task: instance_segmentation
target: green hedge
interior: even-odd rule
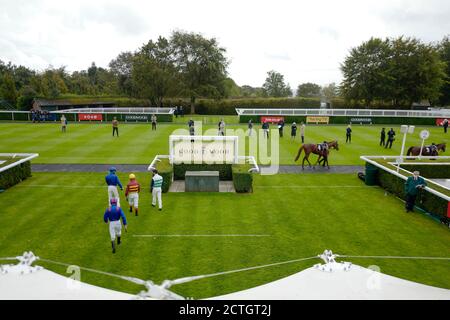
[[[424,191],[420,191],[416,201],[416,205],[427,212],[431,213],[440,217],[446,217],[447,213],[447,201],[431,193]],[[394,194],[405,201],[405,193],[404,188],[405,180],[402,179],[385,171],[380,169],[377,173],[377,180],[380,186],[389,192]]]
[[[31,165],[29,160],[25,162],[0,173],[0,189],[5,190],[19,183],[29,177],[31,177]]]
[[[237,193],[249,193],[253,191],[253,178],[252,173],[248,172],[248,170],[252,168],[251,167],[250,165],[233,165],[232,168],[232,175],[234,187]]]
[[[426,165],[406,164],[402,164],[401,167],[411,172],[416,171],[416,170],[420,172],[420,175],[426,178],[433,179],[450,179],[450,165]]]
[[[162,190],[163,194],[168,192],[173,180],[173,173],[174,173],[172,165],[169,163],[169,159],[163,159],[155,165],[158,172],[163,178]]]
[[[219,179],[223,181],[226,180],[232,180],[232,164],[173,164],[174,180],[185,180],[185,171],[219,171]]]

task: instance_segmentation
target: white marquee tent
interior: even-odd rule
[[[401,279],[346,262],[335,262],[335,256],[330,251],[326,252],[320,256],[326,263],[317,265],[282,279],[253,288],[212,298],[210,300],[259,300],[263,299],[274,300],[306,300],[317,299],[336,300],[347,299],[351,300],[360,299],[381,300],[400,299],[417,299],[450,300],[450,290],[433,287]],[[119,292],[83,283],[31,264],[38,259],[31,253],[25,253],[23,257],[17,257],[19,264],[0,265],[0,300],[75,300],[79,299],[90,300],[143,299],[153,298],[160,299],[178,299],[183,298],[167,289],[172,285],[198,279],[205,276],[195,277],[163,282],[160,286],[150,281],[143,281],[138,279],[123,277],[123,279],[143,284],[147,290],[135,295]]]

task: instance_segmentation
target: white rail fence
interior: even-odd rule
[[[261,108],[235,108],[236,111],[239,116],[244,115],[253,115],[260,116],[269,115],[273,116],[277,115],[284,116],[352,116],[359,117],[357,116],[378,117],[405,117],[428,118],[450,118],[450,109],[434,110],[390,110],[368,109],[291,109]]]
[[[400,165],[416,164],[414,163],[404,162],[400,162],[400,156],[363,156],[359,157],[366,162],[400,178],[406,181],[409,176],[413,173],[409,171],[400,167]],[[450,201],[450,197],[428,186],[425,189],[425,190],[447,201]],[[387,160],[391,159],[395,161],[388,163],[397,167],[397,170],[391,169],[380,163],[376,161],[374,161],[378,159]],[[425,178],[423,179],[429,184],[434,185],[439,187],[450,191],[448,187],[435,182],[435,181]],[[438,159],[446,160],[450,160],[450,156],[426,157],[421,156],[421,159],[433,159],[440,160]],[[408,159],[413,160],[418,158],[405,156],[402,158],[408,160]],[[442,165],[442,161],[441,163],[425,163],[428,165]],[[450,161],[446,164],[450,166]],[[408,175],[403,174],[401,173],[407,173]]]

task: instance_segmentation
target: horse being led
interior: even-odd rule
[[[302,164],[302,169],[304,169],[304,163],[306,159],[307,163],[308,161],[309,167],[311,167],[311,163],[309,161],[309,157],[311,153],[319,155],[315,165],[314,166],[323,161],[323,166],[327,165],[328,169],[329,167],[328,160],[329,150],[332,148],[338,150],[339,150],[338,142],[336,141],[332,141],[330,142],[326,142],[327,146],[324,150],[320,150],[318,144],[303,144],[300,148],[296,157],[295,160],[296,161],[298,160],[303,150],[305,151],[305,156],[303,157]]]
[[[441,149],[444,153],[446,149],[446,143],[442,143],[440,144],[428,146],[424,146],[422,150],[422,156],[438,156],[439,151],[441,151]],[[409,148],[407,152],[407,156],[419,156],[421,147],[413,146]]]

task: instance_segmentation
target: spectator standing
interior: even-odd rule
[[[279,122],[278,120],[278,124],[279,136],[282,137],[283,137],[284,123],[283,119],[282,121],[281,119]]]
[[[380,146],[385,146],[386,143],[385,142],[386,135],[385,128],[382,128],[380,135]]]
[[[157,118],[155,114],[154,113],[151,117],[152,128],[152,132],[154,130],[156,131]]]
[[[222,118],[219,123],[218,126],[218,132],[220,136],[225,136],[225,123],[223,119],[224,118]]]
[[[192,126],[190,123],[189,128],[189,134],[192,136],[196,135],[195,134],[195,128],[194,123],[191,119],[192,123]],[[194,143],[194,139],[191,139],[191,143]]]
[[[387,135],[388,135],[388,139],[386,144],[385,147],[386,149],[389,145],[390,150],[392,148],[392,144],[395,139],[395,132],[392,127],[388,132]]]
[[[442,122],[444,129],[444,133],[447,133],[448,128],[449,124],[449,123],[448,119],[444,119],[444,121]]]
[[[269,126],[268,122],[263,122],[262,127],[264,133],[264,137],[267,138],[269,138]]]
[[[61,124],[62,132],[66,132],[67,120],[63,114],[61,118],[60,121],[61,119]]]
[[[293,122],[291,126],[291,139],[295,139],[296,138],[297,126],[295,122]]]
[[[117,137],[119,137],[118,125],[118,121],[116,117],[114,117],[112,122],[113,130],[113,138],[116,132],[117,133]]]
[[[408,178],[405,183],[406,203],[405,208],[407,213],[413,211],[415,203],[416,198],[420,190],[426,187],[426,183],[424,179],[420,176],[420,172],[418,171],[414,171],[412,176],[408,177]]]
[[[300,132],[302,143],[304,143],[305,131],[305,126],[304,122],[301,122]]]
[[[248,135],[250,136],[252,135],[253,125],[251,118],[248,123]]]
[[[348,125],[346,129],[346,143],[351,143],[351,134],[352,132],[351,125]]]

